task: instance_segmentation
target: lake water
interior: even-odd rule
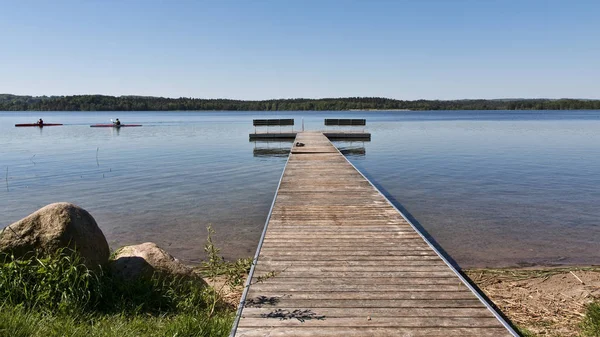
[[[0,229],[51,202],[68,201],[80,205],[94,216],[113,249],[123,245],[154,241],[179,259],[192,263],[202,260],[207,225],[212,225],[216,232],[215,239],[227,259],[253,256],[291,145],[285,142],[248,142],[253,118],[295,118],[298,130],[303,118],[306,130],[323,130],[323,118],[367,118],[367,131],[372,133],[372,142],[336,143],[356,166],[426,230],[461,267],[539,264],[600,264],[600,111],[458,111],[436,112],[351,112],[0,112]],[[89,124],[106,123],[117,117],[124,123],[144,124],[139,128],[90,128]],[[62,127],[14,128],[15,123],[34,123],[41,116],[46,123],[65,123]]]

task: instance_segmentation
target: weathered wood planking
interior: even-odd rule
[[[296,141],[306,145],[293,147],[274,202],[261,244],[257,262],[251,272],[251,285],[246,288],[232,335],[238,336],[516,336],[515,332],[485,304],[391,204],[348,162],[322,133],[303,132],[297,134]]]

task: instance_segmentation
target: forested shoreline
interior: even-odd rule
[[[560,99],[498,99],[494,100],[476,99],[454,100],[402,100],[374,97],[359,97],[337,98],[307,99],[302,98],[292,99],[278,99],[255,101],[224,99],[176,98],[137,96],[76,95],[70,96],[24,96],[5,94],[0,94],[0,111],[173,111],[178,110],[201,111],[221,110],[236,111],[308,111],[379,110],[569,110],[600,109],[600,100]]]

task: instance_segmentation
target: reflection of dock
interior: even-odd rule
[[[291,148],[254,148],[253,151],[253,156],[256,157],[286,157],[289,155]]]
[[[507,336],[518,336],[493,308],[429,242],[331,143],[323,133],[299,132],[292,148],[261,238],[232,332],[232,336]]]
[[[287,157],[289,154],[293,144],[294,139],[278,138],[271,138],[273,139],[255,140],[251,140],[254,144],[253,155],[255,157]]]
[[[371,134],[367,132],[355,131],[324,131],[323,134],[324,135],[331,140],[348,140],[367,141],[371,141]],[[274,140],[278,139],[287,140],[294,140],[299,132],[290,132],[274,133],[260,132],[250,133],[249,136],[250,141],[261,140]]]
[[[289,147],[272,148],[270,147],[255,147],[253,150],[253,157],[287,157],[291,150],[291,142]],[[346,156],[355,157],[361,157],[366,155],[366,149],[362,146],[351,146],[346,147],[340,147],[338,148],[341,153]]]
[[[345,148],[339,148],[340,151],[343,155],[348,156],[365,156],[366,154],[366,149],[363,147],[347,147]]]

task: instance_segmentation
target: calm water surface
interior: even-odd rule
[[[0,190],[0,229],[49,203],[60,201],[74,202],[91,212],[104,232],[112,248],[149,241],[155,242],[177,257],[192,263],[202,260],[207,225],[212,225],[225,258],[248,257],[254,253],[291,144],[284,142],[247,142],[253,118],[295,118],[297,130],[303,117],[306,129],[323,129],[323,118],[365,118],[373,141],[336,143],[356,166],[399,206],[407,211],[460,266],[503,266],[534,263],[545,264],[600,264],[600,111],[452,111],[448,112],[145,112],[0,112],[0,164],[2,183]],[[90,128],[89,124],[104,123],[117,116],[124,123],[141,123],[142,128]],[[41,117],[48,123],[65,123],[63,127],[15,128],[13,124],[34,122]]]

